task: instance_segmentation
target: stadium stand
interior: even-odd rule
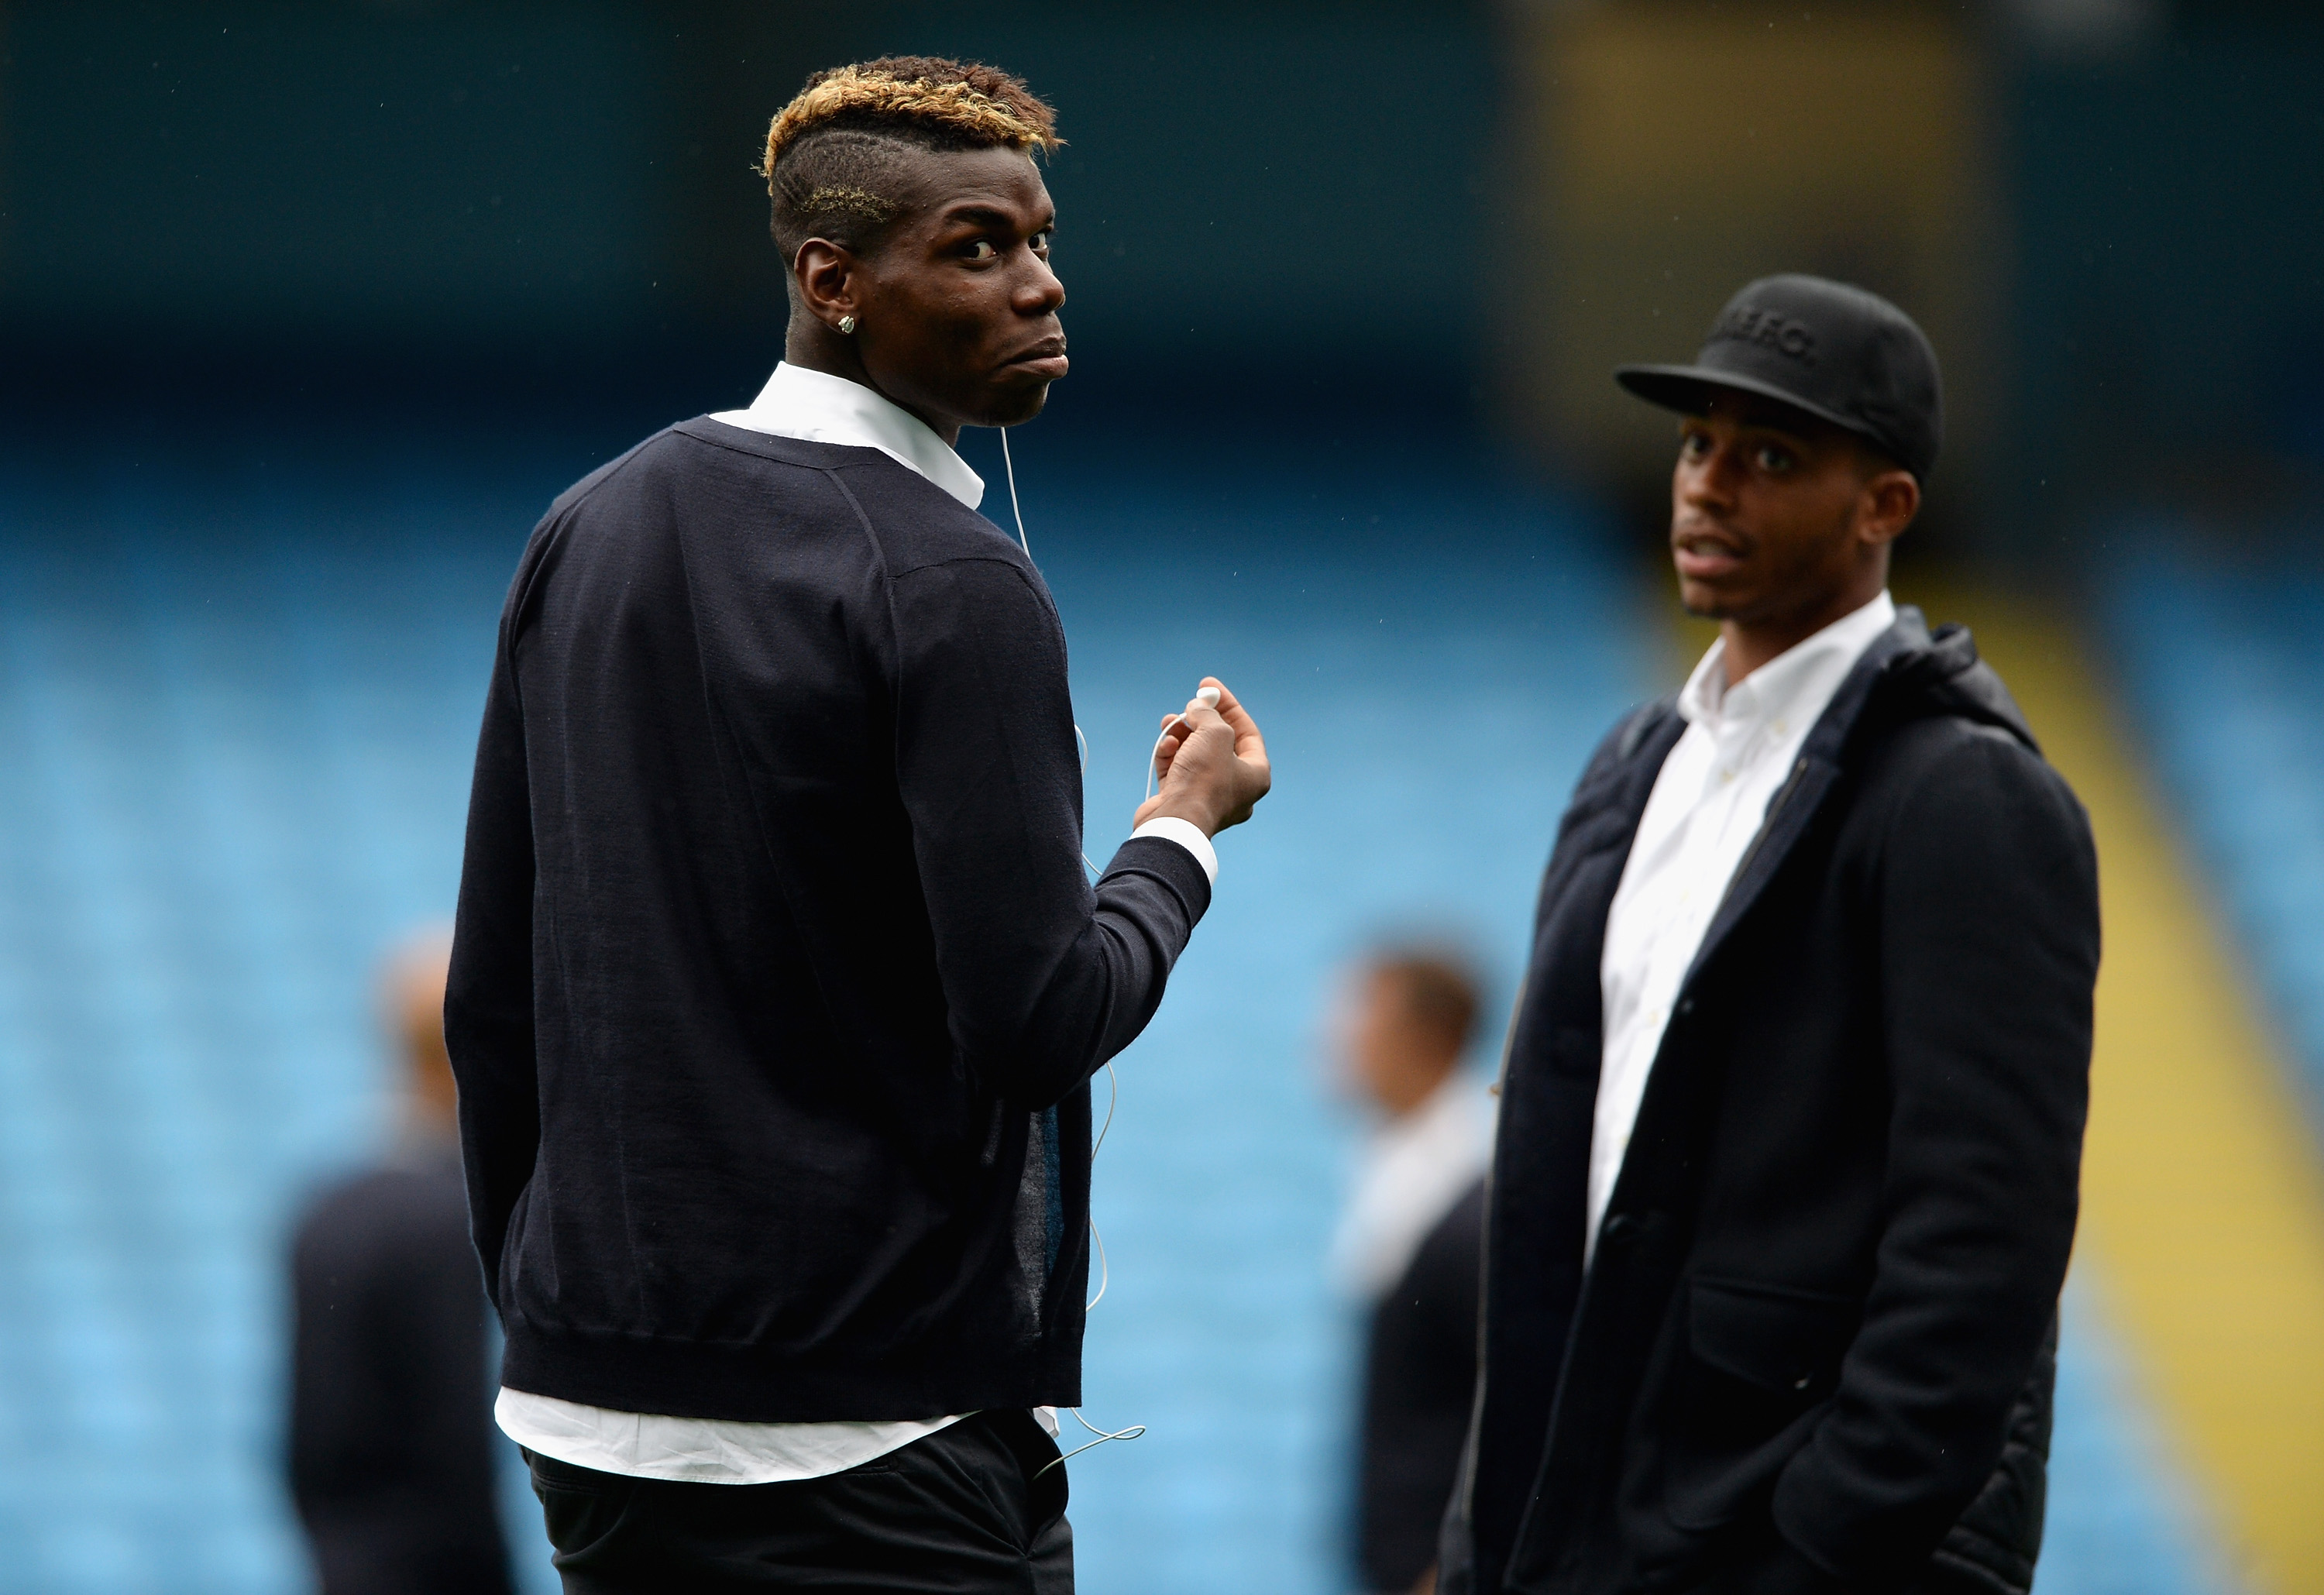
[[[296,1538],[279,1486],[282,1232],[300,1193],[370,1148],[388,1123],[368,983],[380,949],[450,903],[475,718],[502,589],[523,533],[571,464],[414,475],[362,460],[242,472],[147,463],[95,494],[21,465],[0,475],[0,1595],[275,1595],[302,1587]],[[1342,1588],[1348,1342],[1320,1270],[1351,1123],[1327,1102],[1313,1034],[1327,970],[1379,930],[1418,925],[1464,932],[1499,958],[1504,1000],[1541,861],[1572,776],[1600,731],[1663,672],[1634,581],[1583,512],[1448,470],[1351,457],[1330,482],[1190,470],[1150,458],[1052,469],[1033,434],[1019,449],[1031,545],[1056,588],[1072,641],[1094,853],[1124,828],[1157,710],[1215,669],[1262,710],[1279,780],[1259,825],[1223,839],[1222,893],[1154,1028],[1121,1062],[1120,1108],[1095,1182],[1112,1282],[1091,1324],[1088,1415],[1102,1427],[1151,1426],[1074,1464],[1084,1587],[1125,1595],[1210,1590],[1320,1595]],[[2098,1311],[2070,1311],[2046,1595],[2158,1595],[2196,1589],[2168,1461],[2138,1434],[2138,1394]],[[530,1590],[546,1589],[538,1542],[521,1533]],[[973,454],[999,492],[999,458]]]
[[[2324,567],[2262,570],[2200,560],[2154,546],[2126,564],[2104,597],[2116,655],[2159,771],[2287,1046],[2301,1068],[2320,1138],[2324,1138],[2324,715],[2313,696],[2310,657],[2324,629]]]

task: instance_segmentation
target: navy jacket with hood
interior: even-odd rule
[[[1442,1547],[1445,1595],[1650,1590],[2026,1590],[2039,1544],[2058,1299],[2074,1230],[2099,934],[2095,854],[2085,815],[1963,630],[1935,634],[1908,608],[1857,665],[1809,737],[1706,935],[1658,1052],[1591,1266],[1584,1270],[1585,1182],[1602,1046],[1600,967],[1607,915],[1656,773],[1684,727],[1668,699],[1640,709],[1607,737],[1578,784],[1543,883],[1526,982],[1510,1038],[1490,1198],[1478,1411]]]

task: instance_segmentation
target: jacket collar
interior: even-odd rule
[[[1932,635],[1920,609],[1904,605],[1893,624],[1868,648],[1847,676],[1809,735],[1784,784],[1770,804],[1760,831],[1735,873],[1682,987],[1690,986],[1807,831],[1824,798],[1864,739],[1877,730],[1926,715],[1952,715],[1997,726],[2038,751],[2029,726],[1997,675],[1979,660],[1969,632],[1950,623]]]

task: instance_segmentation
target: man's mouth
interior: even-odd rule
[[[1699,531],[1691,531],[1674,535],[1672,541],[1675,568],[1682,577],[1699,580],[1712,580],[1736,571],[1744,563],[1744,551],[1731,539]]]
[[[1061,337],[1042,340],[1004,363],[1004,369],[1025,372],[1052,381],[1064,377],[1068,370],[1065,339]]]

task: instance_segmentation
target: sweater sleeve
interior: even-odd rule
[[[1780,1479],[1773,1510],[1784,1535],[1835,1576],[1864,1577],[1909,1549],[1932,1547],[1994,1468],[2013,1403],[2039,1354],[2058,1299],[2075,1225],[2099,936],[2096,858],[2083,812],[2062,781],[2026,748],[1987,733],[1950,745],[1922,772],[1888,826],[1876,892],[1890,1111],[1883,1230],[1864,1314],[1827,1416]]]
[[[534,859],[525,740],[512,652],[512,620],[526,584],[521,576],[504,618],[484,713],[474,774],[445,1013],[447,1044],[458,1089],[458,1111],[473,1239],[482,1261],[488,1295],[497,1303],[501,1252],[517,1200],[532,1176],[540,1133],[535,1059],[533,967]]]
[[[1209,902],[1210,880],[1187,848],[1157,837],[1133,838],[1120,846],[1093,891],[1082,865],[1081,779],[1060,629],[1045,594],[1013,563],[974,557],[910,570],[890,579],[897,667],[897,765],[954,1046],[966,1065],[997,1092],[1034,1110],[1058,1101],[1138,1036],[1158,1007],[1169,971]]]

